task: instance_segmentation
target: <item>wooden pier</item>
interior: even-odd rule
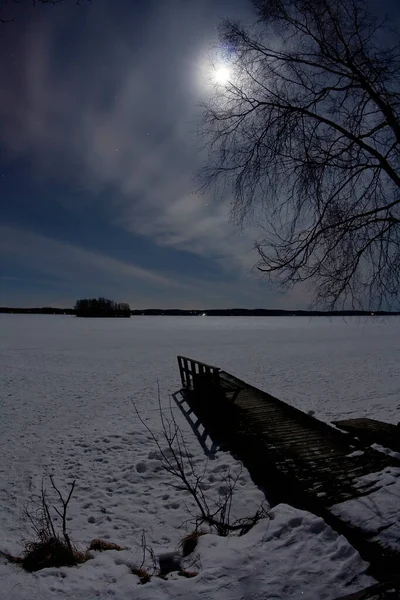
[[[358,438],[362,441],[369,444],[379,444],[396,452],[400,452],[400,424],[394,425],[377,420],[368,418],[356,418],[352,419],[333,421],[334,425]]]
[[[322,516],[331,526],[347,537],[365,559],[373,564],[378,572],[400,572],[400,555],[397,547],[392,547],[377,534],[372,535],[337,516],[338,511],[333,509],[345,501],[367,496],[371,491],[371,483],[359,478],[372,473],[378,473],[389,467],[400,467],[399,461],[364,444],[348,433],[344,433],[216,367],[184,357],[178,357],[183,393],[188,403],[209,433],[212,439],[216,440],[243,462],[255,482],[264,489],[267,497],[271,503],[285,502]],[[400,524],[391,522],[392,527],[398,527],[400,536]]]

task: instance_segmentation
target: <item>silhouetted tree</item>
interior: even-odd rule
[[[315,291],[316,300],[330,307],[343,303],[393,306],[398,302],[400,282],[400,58],[399,35],[389,29],[386,21],[377,19],[362,0],[253,0],[259,21],[251,29],[230,21],[222,22],[220,36],[232,66],[230,82],[217,86],[215,97],[205,106],[204,129],[210,151],[210,162],[204,173],[205,185],[221,182],[234,192],[232,216],[240,224],[256,213],[266,235],[255,243],[260,257],[257,268],[286,286],[306,281]]]
[[[81,299],[76,302],[74,308],[76,316],[85,317],[131,317],[131,312],[129,304],[125,303],[117,303],[111,300],[101,297],[97,298],[88,299]]]

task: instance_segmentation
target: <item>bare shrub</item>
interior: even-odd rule
[[[72,542],[67,530],[67,516],[68,506],[73,494],[75,486],[75,480],[71,485],[66,499],[56,485],[52,476],[50,476],[51,485],[58,497],[60,507],[50,505],[46,492],[43,480],[39,505],[34,513],[26,508],[26,514],[29,520],[36,539],[25,542],[21,565],[26,571],[33,572],[50,567],[72,566],[84,562],[88,559],[87,553],[79,550]],[[61,530],[56,528],[54,512],[61,520]]]
[[[268,515],[263,505],[250,517],[239,519],[232,516],[232,503],[236,487],[242,471],[234,474],[229,471],[221,482],[219,497],[212,499],[206,496],[203,485],[208,462],[201,468],[196,466],[183,435],[177,423],[170,402],[168,415],[161,406],[160,390],[158,384],[158,405],[161,424],[161,438],[166,445],[164,448],[155,434],[142,418],[136,406],[132,401],[138,419],[148,432],[157,448],[158,452],[157,456],[164,471],[171,475],[176,483],[168,483],[177,490],[188,491],[196,507],[196,513],[193,513],[191,508],[187,507],[188,512],[191,516],[190,522],[195,525],[196,531],[205,524],[209,525],[218,535],[225,536],[235,533],[239,535],[246,533],[259,521]]]
[[[151,581],[151,579],[154,575],[158,574],[158,562],[153,549],[147,544],[146,533],[143,529],[141,538],[142,560],[140,566],[131,566],[131,572],[138,577],[141,584],[145,584]],[[148,564],[150,561],[150,566],[145,566],[147,561]]]

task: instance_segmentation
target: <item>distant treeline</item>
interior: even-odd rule
[[[87,298],[78,300],[75,305],[74,310],[77,317],[125,317],[129,318],[131,315],[131,310],[129,304],[125,303],[120,303],[101,297],[97,298]]]
[[[155,316],[239,316],[259,316],[263,317],[274,316],[363,316],[391,316],[400,315],[400,312],[378,311],[375,312],[369,311],[309,311],[301,310],[293,311],[274,309],[239,309],[207,309],[203,310],[157,309],[132,310],[132,315]]]
[[[270,309],[220,309],[192,310],[170,309],[152,309],[130,310],[129,305],[125,303],[114,303],[114,306],[123,307],[118,309],[114,308],[109,310],[103,309],[94,309],[95,304],[92,311],[85,308],[87,305],[71,308],[56,308],[52,307],[28,308],[0,307],[0,313],[31,314],[49,314],[66,315],[89,316],[136,316],[254,316],[261,317],[284,316],[314,316],[312,317],[324,316],[332,317],[337,316],[341,317],[354,316],[399,316],[400,312],[378,311],[303,311],[305,310],[293,311]]]
[[[21,314],[42,314],[71,315],[75,315],[75,310],[70,308],[56,308],[52,307],[30,308],[26,308],[4,307],[0,307],[0,313]]]

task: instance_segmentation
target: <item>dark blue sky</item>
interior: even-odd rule
[[[216,41],[216,26],[222,17],[246,18],[250,13],[247,1],[209,0],[126,1],[96,0],[78,7],[72,2],[17,12],[15,21],[0,28],[2,83],[0,94],[0,305],[71,305],[77,297],[100,294],[127,301],[134,307],[177,306],[183,307],[262,306],[270,304],[268,286],[249,272],[256,259],[252,252],[253,234],[241,234],[227,219],[227,206],[215,202],[210,195],[195,195],[194,173],[203,162],[196,133],[198,104],[206,95],[207,61],[211,47]]]
[[[252,16],[248,0],[98,0],[78,6],[70,0],[56,6],[38,6],[34,9],[10,7],[17,12],[15,21],[0,28],[1,85],[0,100],[0,305],[29,306],[46,305],[71,306],[78,297],[103,295],[141,307],[302,307],[308,304],[307,296],[298,289],[293,296],[277,297],[251,268],[258,258],[252,249],[256,231],[239,232],[227,219],[229,197],[225,204],[215,201],[211,194],[196,195],[194,175],[204,161],[196,131],[199,105],[207,93],[208,61],[211,46],[217,42],[216,27],[222,17],[246,19]]]

